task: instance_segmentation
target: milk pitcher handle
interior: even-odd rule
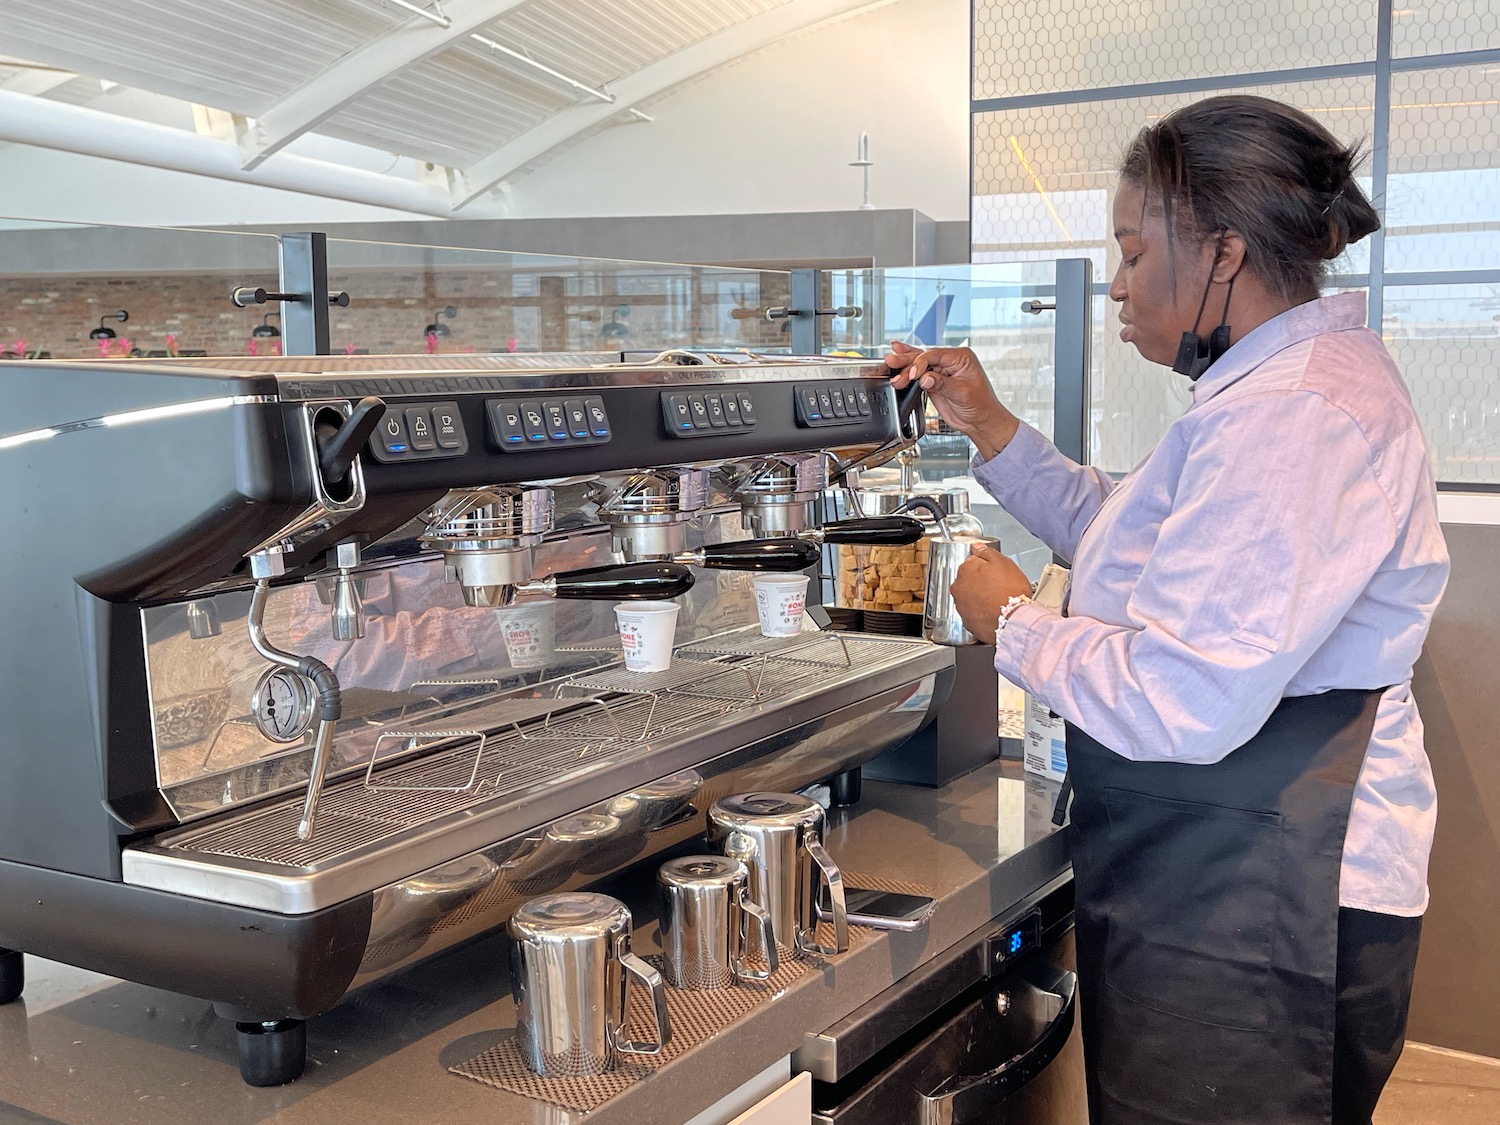
[[[622,1006],[618,1023],[612,1031],[616,1048],[622,1054],[656,1055],[672,1039],[665,997],[665,985],[662,975],[646,962],[624,947],[623,940],[617,947],[619,959],[623,969],[638,979],[651,993],[655,1031],[654,1041],[636,1042],[627,1039],[625,1029],[628,1016],[628,982],[621,992]]]
[[[770,914],[749,898],[746,888],[742,885],[737,888],[735,906],[738,911],[735,946],[731,956],[731,967],[736,976],[743,980],[763,981],[768,979],[778,968],[778,958]],[[767,966],[766,970],[752,970],[747,967],[745,957],[750,942],[752,920],[758,929],[757,940]]]
[[[804,950],[825,955],[843,954],[849,947],[849,939],[847,913],[842,874],[817,838],[812,836],[804,842],[808,852],[828,888],[830,913],[833,921],[835,935],[834,946],[830,948],[817,943],[815,939],[816,928],[799,931],[797,937],[798,947]],[[817,912],[815,908],[811,913],[815,920]],[[816,885],[812,891],[816,897]]]

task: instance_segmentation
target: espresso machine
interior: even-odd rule
[[[919,639],[814,631],[777,639],[760,636],[745,571],[808,569],[825,542],[911,543],[923,529],[905,515],[818,523],[819,497],[907,448],[920,434],[878,363],[784,359],[717,365],[510,362],[508,357],[334,357],[17,363],[0,368],[10,414],[0,426],[0,488],[10,532],[0,543],[0,709],[0,1003],[22,994],[21,951],[208,1000],[238,1027],[241,1071],[251,1084],[280,1084],[301,1073],[307,1021],[353,991],[502,925],[535,894],[578,889],[702,833],[713,801],[746,790],[790,791],[843,775],[905,741],[931,720],[951,689],[954,651]],[[680,599],[677,650],[667,672],[623,670],[611,604],[637,598]]]

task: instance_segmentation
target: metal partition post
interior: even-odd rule
[[[819,294],[821,271],[813,269],[795,269],[790,272],[790,347],[793,355],[820,355],[822,351],[822,326],[820,317],[814,312],[819,306]]]
[[[1056,261],[1054,371],[1054,443],[1061,452],[1080,464],[1088,464],[1090,445],[1090,404],[1092,321],[1092,262],[1088,259],[1063,259]]]
[[[283,234],[280,238],[280,282],[282,293],[289,295],[282,308],[283,353],[287,355],[327,355],[330,351],[326,234],[318,232]]]

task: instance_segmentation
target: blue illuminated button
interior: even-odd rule
[[[798,388],[798,393],[801,400],[804,416],[810,421],[820,420],[824,415],[817,391],[811,387]]]
[[[376,430],[376,438],[384,452],[390,455],[401,455],[408,451],[409,445],[403,418],[398,412],[388,411]]]
[[[494,415],[503,445],[524,444],[525,435],[520,404],[513,402],[502,402],[494,405]]]
[[[588,417],[592,435],[599,438],[608,438],[610,434],[609,421],[603,401],[600,396],[589,396],[583,400]]]
[[[586,439],[591,436],[588,414],[583,399],[569,399],[564,402],[564,407],[570,434],[575,438]]]
[[[536,401],[524,401],[520,405],[523,432],[529,442],[543,442],[547,440],[547,426],[541,403]]]
[[[558,441],[566,441],[569,435],[568,424],[562,401],[552,400],[546,400],[542,404],[547,432],[551,439]]]
[[[679,430],[693,430],[693,424],[691,410],[687,396],[683,394],[672,394],[667,397],[668,405],[668,411],[674,427]]]

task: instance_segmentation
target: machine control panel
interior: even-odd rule
[[[385,463],[455,457],[468,452],[468,440],[457,405],[452,402],[390,405],[371,438],[370,447],[376,460]]]
[[[872,416],[873,402],[869,387],[862,381],[839,381],[811,384],[798,384],[793,387],[798,425],[806,427],[821,427],[857,423]]]
[[[726,389],[713,392],[661,392],[661,405],[667,433],[680,438],[700,437],[732,431],[752,430],[757,424],[756,406],[752,394],[747,390]]]
[[[572,447],[600,445],[610,441],[612,433],[609,417],[602,397],[596,394],[561,398],[514,398],[487,400],[486,407],[491,438],[500,450],[510,452],[556,447]]]

